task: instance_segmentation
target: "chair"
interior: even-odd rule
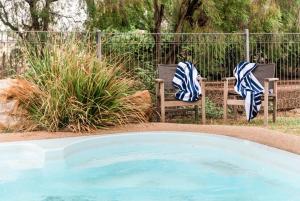
[[[157,107],[160,108],[160,120],[161,122],[165,122],[165,108],[167,107],[184,106],[194,106],[195,112],[195,119],[198,120],[199,115],[198,111],[200,105],[201,108],[202,118],[202,122],[204,125],[206,121],[205,110],[205,78],[199,78],[202,93],[199,100],[195,102],[186,102],[175,99],[175,89],[172,84],[173,77],[174,77],[177,66],[177,64],[158,64],[158,77],[160,78],[155,80],[156,84],[156,89]]]
[[[275,76],[275,64],[258,64],[258,66],[252,72],[264,88],[265,89],[262,98],[262,107],[264,107],[264,125],[267,126],[268,124],[268,115],[269,101],[273,101],[273,122],[277,121],[276,120],[277,112],[277,84],[278,78],[274,78]],[[244,105],[244,100],[238,100],[241,98],[233,89],[229,89],[229,82],[232,81],[236,81],[235,77],[226,77],[228,78],[224,78],[224,101],[223,105],[224,115],[223,117],[225,122],[227,119],[227,111],[228,105],[233,105],[234,107],[234,112],[236,118],[236,114],[237,110],[236,106],[240,105]]]

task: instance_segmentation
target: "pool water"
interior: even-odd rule
[[[134,133],[101,137],[93,137],[66,143],[58,149],[45,148],[38,144],[41,148],[31,151],[35,154],[40,151],[41,155],[35,155],[35,161],[25,162],[30,159],[31,152],[27,152],[26,157],[20,158],[8,159],[0,145],[0,184],[0,200],[7,201],[154,201],[279,201],[300,201],[300,156],[273,148],[247,141],[216,135],[170,132],[151,132],[140,134]]]

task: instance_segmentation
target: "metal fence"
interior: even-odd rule
[[[150,65],[154,70],[157,63],[178,63],[179,61],[188,60],[194,63],[199,70],[200,74],[212,81],[217,81],[226,76],[232,76],[233,69],[240,61],[245,60],[260,63],[276,63],[276,76],[283,80],[295,80],[300,79],[300,33],[291,34],[287,33],[260,34],[254,33],[249,34],[245,33],[212,33],[180,34],[165,33],[161,34],[129,33],[119,34],[107,34],[101,33],[101,39],[102,54],[107,57],[111,57],[117,55],[123,55],[131,59],[127,62],[129,67],[133,67],[138,66],[138,68],[147,69]],[[154,39],[160,37],[159,43]]]
[[[142,80],[147,88],[153,87],[153,80],[156,76],[156,66],[160,63],[178,63],[179,61],[188,60],[194,63],[202,77],[206,77],[209,81],[218,83],[222,77],[232,76],[233,69],[241,60],[248,60],[252,62],[263,63],[276,63],[276,77],[280,78],[280,97],[286,97],[286,102],[279,102],[279,106],[294,105],[290,107],[300,107],[300,33],[250,33],[246,30],[242,33],[183,33],[177,34],[171,33],[151,34],[142,32],[126,33],[107,33],[95,32],[91,33],[75,32],[26,32],[22,33],[8,32],[0,32],[0,62],[1,78],[20,73],[26,63],[22,56],[22,45],[24,40],[28,41],[37,45],[42,45],[50,38],[55,38],[61,40],[65,40],[71,37],[76,37],[80,40],[90,40],[88,44],[96,51],[99,59],[105,59],[109,61],[121,61],[126,68]],[[214,90],[221,90],[221,87],[211,88]]]
[[[195,64],[200,74],[212,81],[221,80],[222,77],[232,75],[233,68],[242,60],[244,60],[245,54],[244,46],[245,46],[243,33],[226,34],[221,33],[189,34],[175,34],[169,33],[155,34],[135,33],[127,34],[129,33],[119,34],[101,34],[102,42],[102,55],[109,58],[114,57],[117,55],[126,57],[126,66],[133,69],[149,71],[151,68],[151,71],[156,69],[157,64],[178,63],[179,61],[188,60]]]

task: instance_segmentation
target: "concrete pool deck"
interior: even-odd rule
[[[265,128],[258,127],[240,126],[212,125],[181,124],[167,123],[145,123],[141,124],[132,124],[124,126],[117,127],[100,130],[90,133],[83,133],[61,132],[48,132],[44,131],[34,132],[12,133],[0,133],[0,142],[7,142],[18,141],[31,140],[48,139],[70,137],[82,136],[101,135],[118,133],[129,132],[157,131],[180,131],[195,132],[213,134],[217,134],[239,138],[248,140],[284,150],[298,154],[300,154],[300,136],[289,134],[287,134]]]

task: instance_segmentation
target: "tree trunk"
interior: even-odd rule
[[[180,40],[181,34],[183,30],[183,25],[186,20],[192,20],[192,17],[195,11],[201,6],[202,2],[201,0],[183,0],[181,4],[177,22],[175,24],[174,28],[174,32],[175,34],[173,43],[166,57],[167,57],[167,63],[176,63],[176,56],[181,50],[181,45],[179,45],[181,41]]]
[[[153,36],[155,41],[154,54],[155,62],[155,66],[160,63],[161,59],[161,24],[163,19],[164,13],[164,5],[162,4],[159,5],[158,0],[154,0],[154,27],[153,31],[154,35]]]

